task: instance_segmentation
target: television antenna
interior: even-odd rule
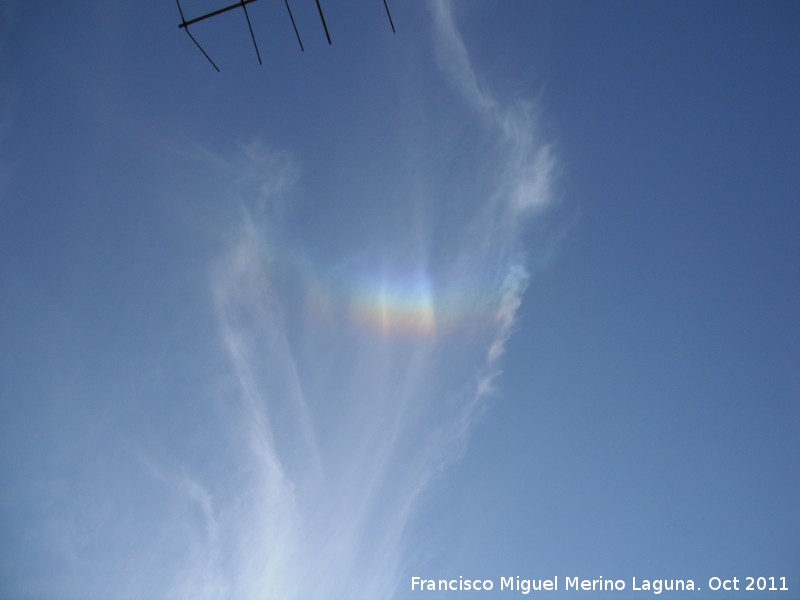
[[[233,10],[241,9],[244,15],[254,47],[259,64],[263,64],[248,11],[246,6],[258,0],[242,0],[191,19],[186,19],[179,0],[176,1],[182,22],[177,26],[184,31],[201,52],[216,71],[220,73],[220,69],[192,34],[189,27],[195,24]],[[288,0],[283,0],[301,51],[305,52],[301,37]],[[331,38],[320,0],[315,0],[317,8],[328,44],[332,44]],[[383,0],[384,7],[393,33],[397,33],[387,1]]]

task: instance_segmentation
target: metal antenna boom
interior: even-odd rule
[[[179,28],[185,28],[196,23],[229,11],[239,8],[258,0],[240,0],[239,2],[216,10],[196,18],[185,21],[179,25]]]

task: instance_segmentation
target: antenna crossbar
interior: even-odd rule
[[[185,28],[196,23],[238,8],[243,8],[248,4],[255,2],[256,0],[240,0],[239,2],[216,10],[195,18],[183,22],[179,24],[179,28]]]

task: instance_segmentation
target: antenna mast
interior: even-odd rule
[[[246,6],[258,0],[242,0],[194,18],[186,19],[179,0],[176,1],[182,22],[178,25],[179,29],[183,29],[212,66],[218,73],[220,69],[192,34],[189,27],[195,24],[233,10],[239,9],[243,11],[259,64],[263,64],[248,11]],[[288,0],[283,0],[301,51],[304,52],[304,48],[297,25]],[[320,1],[315,0],[317,9],[320,17],[328,44],[333,44]],[[395,26],[389,8],[387,0],[383,0],[384,7],[393,33],[396,33]]]

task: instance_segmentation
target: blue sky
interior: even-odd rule
[[[291,3],[306,52],[300,52],[283,3],[263,0],[248,7],[264,64],[259,66],[240,10],[194,26],[192,32],[222,70],[217,74],[182,31],[174,3],[28,3],[4,0],[0,8],[0,599],[244,598],[307,600],[506,597],[512,592],[412,593],[409,578],[693,578],[705,589],[709,577],[786,576],[792,592],[671,593],[671,597],[794,597],[800,584],[800,283],[800,76],[800,9],[792,2],[389,2],[398,34],[392,34],[382,2],[322,2],[333,43],[328,47],[314,2]],[[220,4],[184,0],[187,19]],[[605,593],[619,599],[646,597],[628,590]]]

